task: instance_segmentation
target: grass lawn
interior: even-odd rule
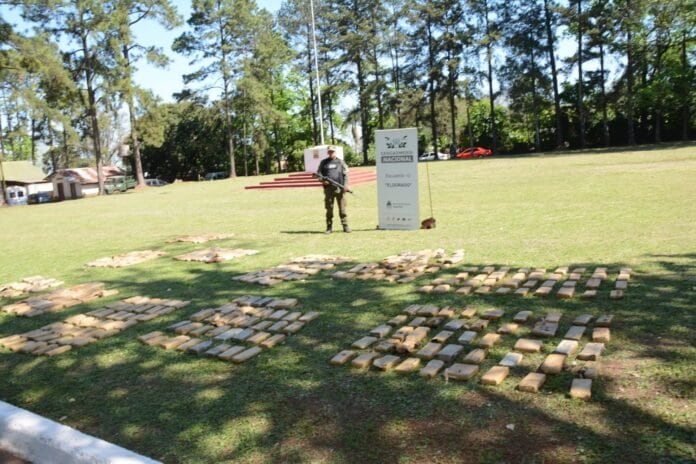
[[[358,185],[348,202],[352,234],[323,235],[323,204],[320,189],[243,190],[260,178],[177,184],[138,192],[45,205],[1,209],[0,284],[38,274],[74,284],[100,280],[121,294],[29,320],[0,313],[0,337],[27,331],[132,295],[188,299],[191,306],[54,358],[35,357],[0,349],[0,399],[167,463],[270,462],[397,463],[687,463],[696,459],[696,145],[654,147],[637,151],[603,152],[429,163],[436,229],[423,231],[377,231],[376,184]],[[521,309],[563,312],[558,342],[577,314],[614,314],[612,333],[590,403],[569,399],[570,373],[549,380],[538,395],[514,390],[526,371],[515,369],[504,383],[494,388],[472,381],[425,380],[416,374],[364,372],[328,365],[329,358],[412,303],[503,308],[510,315]],[[391,254],[428,248],[465,249],[465,265],[557,268],[563,266],[609,267],[611,278],[625,265],[634,271],[625,300],[608,300],[608,286],[597,300],[499,296],[420,295],[414,290],[432,278],[427,276],[403,285],[364,281],[333,281],[326,272],[304,282],[283,283],[270,289],[231,280],[234,275],[273,266],[310,253],[344,255],[358,262],[377,261]],[[320,310],[323,315],[283,344],[241,365],[141,345],[136,336],[165,327],[195,312],[247,294],[297,297],[305,310]],[[234,238],[212,243],[223,247],[257,249],[259,254],[211,265],[173,261],[171,256],[207,246],[165,243],[174,236],[201,233],[235,233]],[[167,257],[121,269],[86,268],[84,263],[109,255],[144,249],[166,250]],[[507,336],[480,367],[483,373],[510,349],[517,337]],[[421,165],[421,217],[429,216],[425,165]],[[526,370],[537,367],[544,355],[525,355]]]

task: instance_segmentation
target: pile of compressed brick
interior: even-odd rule
[[[298,258],[295,258],[288,263],[280,265],[270,269],[248,273],[240,276],[234,277],[235,280],[247,283],[254,283],[267,286],[272,286],[285,281],[301,281],[324,270],[333,269],[336,265],[350,261],[350,259],[345,257],[322,255],[310,255]]]
[[[83,346],[114,335],[141,322],[148,321],[164,315],[190,304],[185,301],[143,297],[139,296],[127,299],[84,314],[75,315],[61,322],[53,323],[32,331],[7,337],[0,339],[0,345],[13,351],[38,355],[54,356],[69,351],[73,348]]]
[[[92,267],[109,267],[116,268],[130,266],[158,258],[167,254],[164,252],[149,250],[145,250],[143,251],[135,251],[109,257],[102,258],[88,263],[85,265]]]
[[[372,329],[368,335],[355,341],[350,348],[337,353],[329,362],[334,365],[350,364],[353,368],[386,371],[392,370],[399,373],[419,372],[422,377],[433,378],[441,374],[447,380],[469,380],[478,375],[481,364],[486,360],[492,347],[498,344],[507,336],[517,334],[524,324],[532,321],[532,311],[520,311],[514,315],[511,322],[504,322],[505,310],[492,308],[478,312],[474,308],[454,309],[449,307],[441,308],[434,305],[411,305],[387,322]],[[586,399],[591,398],[591,382],[598,374],[597,362],[610,336],[608,327],[613,316],[602,316],[596,320],[591,336],[592,340],[570,361],[579,349],[580,342],[594,316],[582,315],[575,319],[563,339],[544,360],[535,372],[529,372],[516,387],[521,391],[538,392],[548,376],[569,370],[576,376],[571,385],[570,396]],[[480,382],[487,385],[500,385],[512,370],[521,364],[525,354],[543,352],[545,339],[555,337],[562,315],[558,313],[548,313],[534,324],[529,333],[533,338],[517,338],[513,349],[481,375]],[[498,324],[497,329],[490,330],[492,324]]]
[[[258,250],[234,249],[211,248],[209,249],[199,250],[174,257],[176,260],[201,262],[208,263],[218,263],[244,256],[247,256],[257,254]]]
[[[434,279],[428,284],[420,287],[418,291],[422,293],[444,293],[455,292],[462,295],[476,294],[481,295],[511,295],[524,297],[531,294],[540,297],[547,297],[555,292],[556,296],[562,299],[573,298],[586,272],[586,268],[579,268],[560,267],[548,274],[545,268],[520,268],[511,275],[511,268],[506,266],[501,267],[496,270],[496,266],[485,266],[480,268],[476,266],[463,267],[456,275],[444,276]],[[587,299],[595,298],[602,283],[608,279],[607,267],[597,267],[585,282],[585,289],[581,296]],[[615,282],[615,286],[608,296],[612,299],[618,299],[623,298],[631,276],[631,268],[621,268]]]
[[[61,288],[43,296],[29,298],[20,302],[3,306],[0,310],[4,312],[20,316],[33,317],[49,312],[53,312],[104,297],[110,296],[119,293],[115,290],[106,290],[103,283],[99,282],[91,282],[77,285],[69,288]]]
[[[52,278],[48,278],[40,276],[25,277],[21,282],[13,282],[5,284],[0,284],[0,298],[14,298],[29,293],[35,293],[59,286],[63,284],[63,282]]]
[[[457,250],[450,256],[442,248],[435,250],[423,250],[416,252],[405,252],[398,255],[390,256],[377,263],[361,263],[346,271],[339,271],[333,274],[332,277],[342,279],[375,280],[404,283],[410,282],[427,273],[436,272],[443,268],[447,268],[462,261],[464,257],[464,250]]]
[[[294,311],[299,302],[293,298],[278,298],[255,296],[245,296],[217,308],[204,309],[192,315],[186,320],[180,321],[168,327],[175,335],[168,335],[160,331],[155,331],[139,337],[140,341],[147,345],[160,347],[168,350],[172,349],[220,359],[237,363],[241,363],[283,342],[288,337],[302,329],[305,325],[318,317],[320,313],[313,311],[308,312]]]

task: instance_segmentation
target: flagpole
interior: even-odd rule
[[[324,134],[323,117],[319,73],[317,52],[314,8],[313,0],[310,0],[311,19],[312,33],[313,45],[314,63],[316,76],[319,117],[320,137],[321,145],[324,145]]]

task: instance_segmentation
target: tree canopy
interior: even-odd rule
[[[302,149],[319,143],[319,126],[325,126],[330,143],[344,143],[351,163],[372,163],[375,129],[417,126],[422,150],[453,151],[476,145],[490,146],[497,153],[521,153],[565,147],[596,147],[692,139],[696,133],[696,0],[322,0],[314,2],[318,69],[314,67],[309,1],[286,0],[274,16],[250,0],[193,0],[184,26],[169,0],[90,1],[78,0],[12,0],[5,5],[21,16],[26,32],[0,18],[0,148],[5,159],[41,161],[47,170],[112,162],[127,144],[132,156],[123,159],[142,183],[145,174],[167,178],[196,178],[209,171],[225,171],[232,177],[301,168]],[[164,103],[134,81],[134,67],[140,59],[164,65],[174,52],[190,59],[190,71],[183,75],[184,86],[172,102]],[[173,42],[154,47],[140,43],[132,27],[147,21],[184,29]]]

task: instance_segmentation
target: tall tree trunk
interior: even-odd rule
[[[539,119],[538,97],[537,93],[536,72],[537,74],[536,63],[536,58],[534,54],[534,50],[535,49],[531,48],[531,52],[532,76],[532,102],[533,112],[534,126],[535,138],[534,136],[535,151],[539,152],[541,148],[540,126]]]
[[[601,97],[602,113],[603,135],[603,142],[605,147],[610,146],[610,135],[608,119],[608,113],[607,104],[605,71],[604,58],[604,48],[602,43],[599,44],[599,49],[601,84]]]
[[[36,163],[36,121],[32,113],[30,125],[31,127],[31,156],[32,164],[35,165]]]
[[[486,43],[487,58],[488,80],[490,108],[491,113],[490,114],[492,138],[492,151],[497,154],[498,150],[498,145],[497,126],[495,114],[495,95],[493,90],[492,63],[492,45],[490,39],[491,35],[489,18],[488,1],[484,2],[485,11],[486,31],[487,40]]]
[[[98,191],[99,195],[104,195],[104,189],[103,162],[101,151],[100,133],[97,115],[96,102],[96,93],[94,88],[92,62],[93,58],[88,47],[86,33],[82,33],[81,38],[84,56],[85,66],[84,70],[88,97],[88,109],[91,125],[91,135],[93,139],[93,145],[95,153],[97,175],[98,181]]]
[[[229,178],[236,178],[236,168],[234,148],[234,139],[232,127],[232,120],[230,100],[230,89],[232,77],[228,68],[228,62],[227,58],[228,54],[222,46],[221,68],[223,76],[223,105],[225,121],[225,131],[227,147],[227,152],[229,157],[230,169]],[[219,24],[219,33],[220,45],[225,42],[224,23],[220,19]],[[220,2],[218,1],[218,10],[220,7]]]
[[[561,107],[560,104],[560,96],[558,88],[558,79],[556,65],[554,44],[555,40],[552,29],[552,21],[551,12],[549,4],[549,0],[544,0],[545,20],[545,25],[547,37],[547,51],[549,55],[549,60],[551,67],[554,101],[556,128],[556,147],[562,147],[564,140],[563,133]]]
[[[473,128],[471,121],[470,108],[470,102],[467,94],[466,98],[465,96],[466,108],[467,126],[469,142],[469,147],[472,148],[474,147]]]
[[[682,95],[688,95],[689,91],[689,83],[688,78],[690,71],[690,67],[687,58],[687,49],[686,45],[687,39],[686,32],[683,31],[681,41],[681,55],[682,73],[683,73],[681,86],[683,90]],[[689,99],[683,97],[681,111],[682,126],[681,135],[683,141],[687,141],[689,136],[689,122],[690,118],[689,105]]]
[[[450,154],[452,157],[456,155],[457,143],[456,120],[456,106],[455,102],[456,82],[456,75],[452,68],[451,61],[451,55],[448,60],[448,91],[450,111],[451,141]]]
[[[46,117],[44,117],[44,124],[46,125],[48,133],[48,144],[50,148],[49,150],[51,169],[49,174],[53,174],[57,168],[57,158],[56,151],[54,145],[54,133],[52,129],[50,124],[50,120]]]
[[[430,112],[430,118],[432,138],[433,148],[436,159],[439,152],[438,147],[438,136],[436,118],[436,112],[435,77],[434,48],[431,25],[430,18],[426,19],[428,35],[428,76]]]
[[[585,140],[585,121],[583,97],[583,46],[582,48],[583,34],[582,0],[577,0],[578,32],[578,81],[577,85],[578,89],[578,109],[579,131],[579,140],[580,148],[585,148],[586,141]]]
[[[401,111],[401,99],[400,78],[399,55],[398,50],[395,46],[393,49],[393,63],[392,67],[393,71],[393,76],[394,88],[397,102],[396,103],[396,110],[397,128],[402,128]]]
[[[225,123],[225,130],[230,166],[230,178],[236,178],[236,171],[234,151],[234,141],[232,127],[231,109],[230,108],[228,85],[227,79],[224,79],[224,101]]]
[[[2,119],[0,116],[0,188],[3,190],[0,194],[0,204],[7,204],[6,195],[6,183],[3,164],[5,159],[4,136],[2,126]]]
[[[274,149],[276,156],[278,167],[278,173],[282,173],[282,156],[281,151],[279,145],[279,129],[277,121],[274,125],[273,133],[274,141]]]
[[[653,109],[654,137],[654,143],[661,143],[662,109],[662,103],[663,95],[662,87],[658,85],[658,91],[654,100]],[[655,57],[651,79],[659,82],[662,71],[662,56],[670,46],[669,41],[665,44],[661,43],[660,35],[659,33],[655,45]]]
[[[312,127],[313,141],[315,146],[319,144],[319,132],[316,113],[315,104],[316,99],[312,74],[313,74],[312,53],[312,39],[310,33],[308,33],[307,58],[307,76],[309,76],[310,107],[310,111],[312,123]]]
[[[248,154],[247,131],[247,106],[246,99],[244,91],[242,93],[243,115],[243,141],[244,139],[243,148],[244,174],[246,178],[248,175]]]
[[[375,68],[375,89],[376,99],[378,114],[378,125],[379,129],[384,129],[384,117],[382,105],[382,94],[381,75],[377,53],[376,45],[373,45],[372,52],[373,56],[373,60]]]
[[[333,96],[332,83],[330,79],[330,73],[325,73],[325,75],[327,90],[325,94],[325,98],[327,106],[328,114],[328,121],[330,133],[331,144],[335,144],[335,126],[333,116]],[[328,56],[325,55],[324,62],[328,62],[329,60]]]
[[[62,135],[63,135],[63,142],[62,146],[63,150],[64,166],[69,169],[71,162],[69,154],[68,138],[67,131],[64,126]]]
[[[135,167],[136,180],[138,187],[143,187],[146,185],[143,173],[138,135],[136,114],[134,101],[132,93],[131,72],[131,63],[129,57],[129,51],[128,46],[123,45],[123,52],[128,74],[127,95],[127,102],[129,113],[131,140],[134,167]]]
[[[633,94],[634,90],[634,68],[633,46],[632,21],[633,17],[632,4],[630,0],[627,0],[627,18],[624,20],[627,21],[626,32],[627,36],[627,63],[626,67],[627,79],[626,112],[627,122],[627,141],[629,145],[635,145],[634,112],[634,98]]]
[[[367,96],[365,78],[363,67],[363,61],[360,55],[358,55],[356,61],[357,74],[359,98],[359,109],[361,121],[362,141],[363,164],[367,165],[369,161],[368,156],[368,147],[370,135],[369,125]]]
[[[336,143],[335,132],[335,124],[333,118],[333,91],[329,90],[326,95],[327,99],[328,120],[330,133],[331,143],[334,144]]]
[[[454,91],[452,87],[455,83],[450,83],[449,101],[450,111],[451,140],[450,155],[452,156],[456,155],[456,149],[458,145],[457,141],[456,120],[456,107]]]

